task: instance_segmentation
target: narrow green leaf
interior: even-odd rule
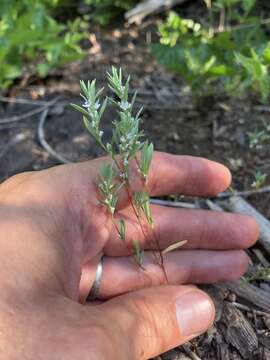
[[[125,235],[126,231],[125,226],[125,221],[122,219],[120,219],[120,224],[119,235],[121,240],[125,241]]]
[[[138,240],[132,240],[132,245],[134,253],[134,257],[139,266],[142,267],[144,258],[144,251],[145,250],[141,249],[140,244]]]
[[[149,144],[148,141],[145,141],[142,148],[141,153],[141,158],[140,171],[142,175],[146,178],[149,172],[150,167],[153,155],[154,147],[152,143]]]
[[[131,103],[131,109],[133,109],[136,99],[137,95],[137,91],[135,91],[132,98]]]
[[[143,211],[147,220],[147,221],[152,228],[153,226],[153,222],[151,209],[150,204],[150,200],[147,194],[148,199],[145,200],[142,206]]]
[[[108,98],[106,98],[103,102],[103,103],[99,112],[99,117],[101,120],[101,116],[102,117],[107,106],[108,100]]]
[[[84,125],[90,134],[94,137],[95,137],[94,130],[91,125],[87,117],[83,116],[83,121]]]
[[[89,113],[85,109],[78,105],[73,103],[69,104],[76,110],[82,113],[85,117],[89,117]]]
[[[135,119],[136,121],[140,119],[139,118],[143,110],[143,106],[141,106],[141,107],[136,115]]]
[[[86,98],[88,94],[88,91],[84,81],[82,80],[80,80],[80,86],[82,91],[85,96]]]
[[[104,90],[104,87],[103,87],[101,88],[97,91],[97,92],[95,96],[96,99],[100,97],[100,96]]]

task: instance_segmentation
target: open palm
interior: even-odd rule
[[[187,240],[183,248],[164,255],[164,264],[167,280],[153,253],[157,247],[151,237],[146,240],[130,206],[127,194],[122,190],[115,215],[116,219],[126,218],[126,242],[121,241],[116,230],[105,209],[100,203],[96,183],[99,179],[100,167],[109,159],[101,158],[89,162],[60,166],[38,172],[31,172],[18,175],[3,183],[0,188],[0,243],[1,265],[0,283],[6,296],[1,299],[0,313],[2,330],[15,329],[22,347],[7,347],[12,355],[5,359],[18,359],[20,355],[27,359],[89,359],[89,348],[95,355],[90,359],[146,359],[190,339],[209,327],[213,320],[213,306],[207,296],[193,287],[181,286],[151,287],[153,285],[184,284],[207,283],[238,278],[247,270],[248,258],[244,250],[255,242],[258,236],[258,229],[255,221],[247,216],[201,210],[176,209],[153,205],[152,210],[155,227],[152,233],[161,249],[182,240]],[[176,193],[194,196],[213,196],[227,188],[230,182],[230,173],[224,166],[204,159],[156,152],[153,158],[147,187],[152,196]],[[94,281],[97,264],[103,256],[103,272],[98,296],[100,300],[111,299],[100,305],[88,307],[80,305],[78,301],[84,302]],[[135,263],[130,244],[133,239],[138,239],[145,250],[144,271]],[[179,329],[175,319],[175,298],[192,294],[181,305],[182,314],[190,314],[192,320],[183,322]],[[130,169],[130,183],[132,191],[139,191],[141,184],[135,169]],[[42,357],[36,355],[41,337],[44,350]],[[11,337],[6,340],[7,344],[14,343],[14,333],[10,331]],[[135,334],[130,344],[123,335],[130,336]],[[189,331],[183,331],[188,325]]]

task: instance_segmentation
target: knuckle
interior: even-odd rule
[[[22,172],[24,173],[17,174],[12,176],[1,184],[0,187],[0,200],[3,201],[12,198],[12,194],[14,194],[16,200],[17,196],[17,192],[20,191],[20,188],[22,184],[26,184],[33,175],[33,172]],[[20,199],[24,193],[25,192],[20,192]]]

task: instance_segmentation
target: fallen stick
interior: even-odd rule
[[[173,201],[158,199],[153,198],[151,199],[150,200],[151,204],[160,205],[170,207],[181,208],[185,208],[194,209],[199,207],[196,205],[197,204],[184,202]]]
[[[247,196],[259,194],[266,193],[266,192],[270,192],[270,186],[266,186],[258,189],[241,191],[231,192],[225,192],[221,193],[216,197],[221,198],[227,198],[235,196]]]
[[[48,108],[56,103],[57,99],[55,99],[49,102],[45,105],[35,109],[31,110],[20,115],[15,115],[11,117],[7,118],[0,119],[0,124],[9,124],[15,122],[21,121],[38,114],[42,112]]]
[[[35,100],[30,99],[14,98],[2,96],[0,96],[0,102],[10,103],[15,104],[19,104],[34,105],[38,106],[43,105],[50,105],[50,103],[49,101]]]
[[[241,197],[237,196],[233,196],[226,201],[224,201],[220,204],[223,205],[229,210],[236,213],[240,213],[252,216],[257,222],[259,226],[260,232],[260,237],[259,242],[264,248],[267,252],[269,255],[270,253],[270,221],[267,219],[250,204],[245,200]]]
[[[184,344],[180,347],[183,349],[186,354],[187,355],[191,358],[189,359],[196,360],[202,360],[197,354],[193,352],[188,344]]]
[[[240,298],[242,298],[261,310],[269,314],[270,314],[270,297],[268,292],[261,289],[256,286],[250,284],[240,280],[237,281],[214,285],[217,287],[221,289],[227,289],[234,293]]]
[[[128,21],[130,23],[135,23],[140,24],[146,16],[147,16],[153,13],[158,13],[166,10],[173,7],[173,6],[181,4],[187,1],[188,0],[146,0],[137,5],[132,9],[128,11],[125,13],[125,17]]]
[[[256,315],[261,316],[267,316],[270,314],[259,310],[253,309],[252,308],[247,306],[240,303],[234,302],[230,303],[233,305],[237,308],[244,311],[250,312],[254,312]]]
[[[60,154],[55,151],[48,143],[45,138],[44,129],[44,125],[47,118],[48,110],[49,109],[45,109],[42,113],[40,118],[37,132],[38,138],[41,145],[50,155],[61,163],[66,164],[72,163],[70,161]]]
[[[239,351],[243,359],[254,359],[256,354],[258,350],[258,339],[254,330],[250,323],[240,310],[238,309],[232,304],[228,302],[224,302],[223,308],[223,312],[221,320],[221,324],[223,325],[220,329],[227,343],[230,344]]]

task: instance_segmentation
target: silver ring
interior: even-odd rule
[[[95,279],[93,283],[92,287],[86,300],[87,301],[92,301],[97,299],[98,294],[101,282],[101,280],[103,269],[103,257],[102,257],[99,262],[97,266],[96,274]]]

